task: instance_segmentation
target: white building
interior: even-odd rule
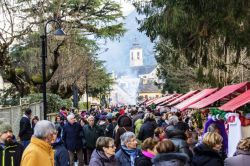
[[[143,51],[141,47],[140,47],[138,43],[134,43],[131,49],[130,50],[130,67],[134,67],[143,66]]]

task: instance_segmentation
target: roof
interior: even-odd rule
[[[246,104],[250,103],[250,90],[247,90],[247,91],[243,93],[235,98],[226,103],[220,107],[219,108],[220,110],[229,111],[234,111],[240,107]]]
[[[158,99],[156,98],[148,100],[145,104],[147,106],[151,105],[153,102],[154,101]]]
[[[175,94],[175,96],[171,97],[173,98],[168,99],[162,103],[161,102],[160,106],[164,106],[173,101],[183,95],[181,94]]]
[[[214,88],[212,89],[205,89],[189,98],[183,101],[175,106],[173,107],[181,111],[185,110],[189,106],[208,96],[216,91],[219,88]]]
[[[147,65],[143,66],[138,66],[130,67],[130,74],[132,71],[133,74],[139,76],[139,75],[148,74],[152,72],[156,67],[155,65]]]
[[[198,92],[200,91],[198,90],[194,90],[192,91],[191,91],[181,96],[168,104],[166,105],[170,106],[178,103],[188,98]]]
[[[141,78],[138,89],[138,93],[161,93],[161,90],[157,87],[159,86],[157,86],[151,81],[149,81],[145,84],[144,84],[142,79]]]
[[[201,100],[200,101],[189,106],[188,108],[191,108],[198,109],[206,107],[221,99],[222,99],[235,92],[238,91],[240,92],[244,88],[245,88],[247,84],[248,86],[248,82],[244,82],[242,83],[231,85],[229,85],[224,87],[218,91],[207,97]]]
[[[176,94],[172,94],[159,98],[158,99],[153,101],[153,103],[157,105],[158,104],[163,102],[169,99],[175,95]]]

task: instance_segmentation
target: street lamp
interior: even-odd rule
[[[58,40],[64,40],[65,36],[65,34],[63,30],[61,28],[60,23],[56,20],[52,19],[52,20],[47,21],[44,27],[44,34],[40,36],[41,40],[41,44],[42,50],[41,54],[42,62],[42,82],[43,100],[43,104],[44,116],[44,120],[48,119],[47,118],[47,108],[46,91],[46,67],[47,49],[47,25],[52,22],[54,22],[56,23],[58,28],[54,33],[55,38]]]

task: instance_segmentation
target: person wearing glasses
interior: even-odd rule
[[[132,132],[128,131],[121,135],[120,140],[121,138],[121,147],[119,151],[115,154],[116,160],[117,158],[118,164],[120,166],[134,166],[135,164],[135,158],[140,156],[140,151],[137,147],[137,140],[135,134]]]
[[[96,148],[93,152],[91,156],[91,157],[90,161],[89,166],[118,166],[118,162],[117,164],[114,154],[115,156],[115,151],[116,147],[115,146],[114,141],[112,138],[108,137],[99,137],[96,142]]]

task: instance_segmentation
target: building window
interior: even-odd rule
[[[137,58],[139,61],[140,57],[140,52],[137,52]]]
[[[131,54],[131,60],[133,60],[133,51]]]

